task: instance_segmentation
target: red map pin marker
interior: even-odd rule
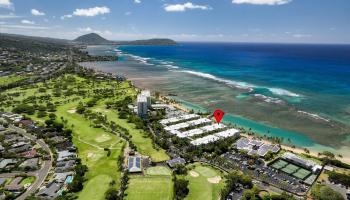
[[[219,122],[220,124],[220,122],[222,119],[224,115],[224,112],[222,110],[218,109],[214,111],[213,115],[215,118],[218,124]]]

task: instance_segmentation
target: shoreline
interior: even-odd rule
[[[190,112],[191,110],[181,103],[175,102],[171,102],[169,97],[160,95],[159,101],[167,102],[167,104],[185,112]],[[348,156],[347,152],[341,151],[341,149],[337,150],[334,149],[335,158],[343,162],[348,163],[350,164],[350,155]],[[304,148],[299,145],[295,145],[295,148],[291,148],[293,147],[286,145],[288,144],[281,144],[281,147],[286,150],[300,154],[300,153],[304,153],[307,154],[304,149]],[[305,147],[309,150],[308,154],[315,157],[319,157],[319,153],[321,153],[328,150],[324,149],[326,150],[320,150],[312,149],[309,147]],[[129,78],[128,76],[124,76],[126,77],[128,81],[131,81],[132,85],[136,88],[140,90],[142,89],[139,87],[131,80]],[[104,72],[104,70],[102,70],[98,67],[88,67],[88,68]],[[262,140],[268,143],[272,143],[270,141],[259,137]],[[342,158],[337,155],[340,154],[343,156]],[[242,135],[247,136],[249,135],[246,134],[242,134]],[[244,128],[243,126],[239,126],[239,127]],[[248,137],[253,137],[255,136],[250,136]],[[284,138],[286,137],[281,137]],[[327,147],[329,146],[324,146]]]
[[[305,151],[303,148],[295,146],[294,148],[285,144],[280,144],[281,148],[287,151],[294,152],[292,153],[299,154],[307,154],[313,157],[319,158],[320,157],[319,154],[323,152],[307,148],[309,151],[309,153],[305,152]],[[181,103],[177,103],[167,102],[167,97],[165,96],[161,96],[160,94],[159,99],[160,100],[168,104],[185,112],[190,112],[190,110],[184,107]],[[346,154],[347,155],[341,155],[343,156],[342,158],[336,155],[335,154],[335,159],[339,160],[342,162],[350,164],[350,155]],[[245,133],[241,133],[241,135],[250,139],[257,139],[257,137],[255,136],[249,135]],[[259,140],[263,141],[265,143],[269,144],[273,144],[270,140],[264,139],[260,137],[259,136]]]

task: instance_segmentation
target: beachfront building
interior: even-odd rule
[[[142,118],[146,118],[147,116],[148,109],[151,108],[151,98],[150,91],[148,90],[143,90],[137,97],[137,115]]]
[[[256,154],[260,156],[260,157],[264,157],[268,152],[276,153],[280,151],[280,149],[279,145],[273,145],[265,143],[263,141],[245,138],[240,138],[235,144],[236,149],[239,150],[244,150],[248,152],[248,155],[252,155]]]
[[[287,152],[283,154],[281,158],[282,158],[299,166],[301,166],[307,169],[311,169],[314,174],[318,174],[322,169],[322,166],[318,164],[311,160],[307,160],[301,157],[289,152]]]
[[[148,107],[147,102],[147,98],[145,96],[139,95],[138,94],[137,101],[137,115],[142,118],[148,117],[147,116]]]
[[[150,108],[151,106],[151,94],[149,90],[142,90],[140,95],[145,97],[147,101],[147,107]]]

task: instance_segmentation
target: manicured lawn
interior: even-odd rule
[[[172,181],[171,176],[158,175],[154,175],[150,176],[150,175],[145,176],[131,175],[126,193],[127,195],[125,199],[130,200],[169,200],[173,199],[173,185]]]
[[[169,168],[162,166],[157,166],[155,167],[151,167],[146,170],[146,174],[149,175],[168,175],[170,176],[171,174],[171,170]]]
[[[80,115],[75,113],[67,112],[73,109],[76,103],[70,103],[63,106],[58,107],[56,114],[59,117],[63,116],[68,122],[69,125],[74,124],[73,131],[74,135],[73,142],[78,148],[78,152],[83,164],[87,165],[89,170],[86,174],[87,181],[84,184],[84,188],[79,194],[79,199],[89,199],[104,200],[104,193],[110,188],[109,184],[113,179],[116,183],[115,187],[119,187],[120,173],[117,168],[117,159],[122,151],[123,141],[118,137],[99,128],[93,128],[89,126],[89,122]],[[111,148],[111,155],[107,158],[107,152],[102,149],[105,148]]]
[[[11,76],[6,76],[0,77],[0,85],[8,85],[8,84],[16,82],[22,79],[23,79],[25,78],[20,76],[14,75],[9,75]]]
[[[147,155],[151,157],[152,161],[157,162],[165,161],[170,159],[169,157],[163,149],[158,150],[153,147],[152,143],[152,139],[147,136],[142,130],[136,129],[134,124],[130,123],[128,123],[126,119],[119,119],[117,111],[111,110],[105,108],[103,104],[98,106],[93,109],[106,115],[108,119],[108,120],[113,121],[117,124],[127,129],[132,136],[132,140],[133,142],[137,147],[137,151],[144,155]]]
[[[186,199],[191,200],[195,200],[199,199],[204,200],[216,200],[220,198],[220,192],[223,187],[224,187],[224,179],[220,180],[221,177],[222,179],[222,174],[220,171],[208,166],[204,166],[200,164],[194,164],[195,168],[194,169],[189,171],[187,176],[185,178],[190,181],[189,182],[189,191],[190,191],[186,198]]]
[[[21,185],[31,184],[35,181],[35,177],[31,176],[27,177],[20,182]]]
[[[115,82],[93,82],[74,76],[77,82],[68,84],[63,79],[59,79],[48,81],[44,84],[42,83],[6,90],[7,94],[21,93],[19,96],[11,95],[10,103],[1,105],[6,111],[11,111],[13,105],[18,105],[25,99],[34,95],[37,99],[33,101],[40,105],[45,105],[49,102],[59,105],[55,113],[57,116],[56,120],[61,122],[61,117],[67,122],[66,127],[73,130],[73,143],[78,149],[78,155],[81,159],[83,164],[88,165],[88,171],[85,176],[87,180],[82,191],[78,193],[78,199],[82,200],[85,199],[104,200],[104,194],[108,189],[112,180],[116,182],[115,188],[120,187],[120,173],[117,168],[117,158],[122,152],[122,148],[125,141],[116,135],[108,132],[100,128],[94,128],[90,126],[90,121],[86,119],[82,115],[75,113],[75,109],[80,101],[85,102],[92,98],[95,94],[95,91],[107,89],[115,89],[116,96],[100,100],[99,104],[91,109],[106,114],[108,121],[113,121],[127,129],[132,136],[132,140],[140,153],[151,157],[152,161],[158,162],[170,159],[163,149],[158,150],[153,147],[151,139],[141,130],[136,129],[134,124],[127,123],[127,120],[119,119],[117,111],[106,109],[104,105],[104,101],[113,100],[120,100],[128,96],[136,94],[136,90],[131,87],[129,83],[124,82],[119,85]],[[146,177],[132,177],[128,190],[130,199],[140,199],[140,194],[142,194],[141,199],[172,199],[173,195],[173,184],[171,178],[169,169],[160,167],[150,169]],[[61,97],[54,97],[54,85],[67,86],[61,92]],[[65,95],[69,90],[74,91],[84,90],[85,98],[76,94],[70,95]],[[37,112],[33,115],[28,116],[34,120],[43,123],[49,117],[37,118]],[[39,100],[39,97],[51,95],[49,100]],[[110,156],[107,156],[107,152],[102,149],[109,148],[111,152]],[[44,92],[39,92],[38,88],[45,88]]]

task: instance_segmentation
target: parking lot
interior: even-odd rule
[[[299,179],[289,175],[283,172],[265,165],[264,161],[262,159],[258,159],[258,161],[252,165],[250,160],[252,159],[247,156],[233,151],[222,155],[224,159],[232,166],[232,168],[241,170],[245,173],[252,175],[255,179],[259,180],[267,184],[272,185],[281,189],[289,192],[295,194],[304,195],[310,187],[306,185]]]

